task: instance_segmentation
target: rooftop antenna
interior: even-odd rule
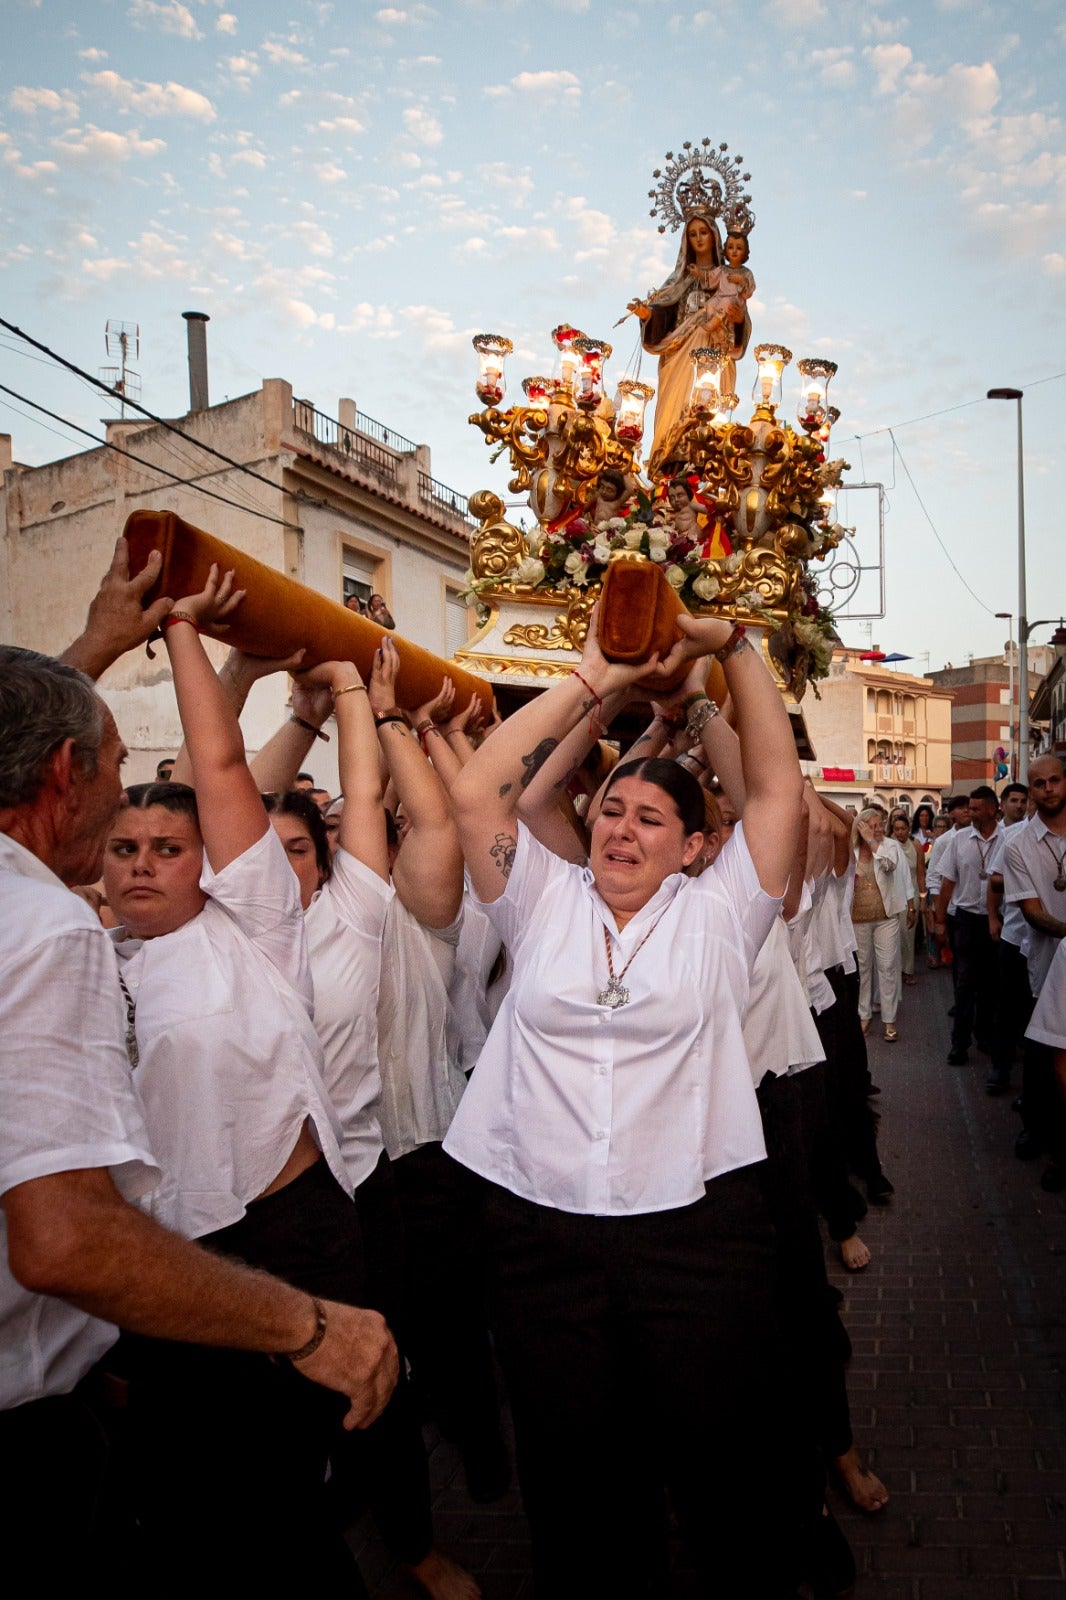
[[[139,324],[108,319],[105,328],[105,348],[108,356],[119,360],[119,366],[107,366],[99,369],[98,377],[120,400],[120,416],[125,419],[125,403],[127,399],[134,400],[139,398],[141,391],[141,376],[129,366],[130,360],[139,360],[140,342]]]

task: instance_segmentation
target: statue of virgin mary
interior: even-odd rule
[[[642,320],[642,348],[659,358],[653,444],[647,468],[656,477],[672,461],[671,446],[690,395],[693,375],[692,353],[699,348],[718,347],[725,354],[720,376],[722,393],[732,392],[735,382],[735,362],[745,353],[752,329],[743,296],[739,296],[723,265],[721,241],[715,216],[700,209],[686,215],[677,262],[666,281],[644,301],[634,300],[628,307]]]

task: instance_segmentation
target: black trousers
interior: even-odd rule
[[[795,1441],[783,1438],[787,1412],[774,1310],[774,1244],[755,1168],[748,1167],[714,1180],[694,1205],[659,1213],[618,1217],[577,1215],[530,1203],[493,1186],[488,1195],[486,1227],[498,1348],[512,1402],[522,1493],[532,1532],[535,1587],[540,1600],[658,1597],[664,1593],[664,1484],[706,1595],[771,1599],[794,1592],[793,1496],[781,1492],[795,1461]],[[758,1492],[767,1461],[775,1462],[773,1496]]]
[[[826,1047],[826,1096],[831,1127],[842,1148],[848,1168],[868,1184],[880,1182],[882,1175],[876,1140],[877,1121],[867,1098],[871,1082],[866,1043],[858,1013],[858,973],[845,973],[841,965],[825,972],[837,1002],[824,1016],[834,1032],[833,1051]]]
[[[855,1058],[848,1053],[849,1028],[846,1024],[842,1041],[840,1023],[842,1012],[839,1002],[813,1017],[827,1060],[809,1068],[799,1076],[804,1124],[804,1144],[808,1158],[810,1183],[814,1204],[825,1220],[830,1238],[837,1242],[850,1238],[867,1212],[867,1202],[849,1180],[848,1129],[854,1101],[864,1093],[861,1084],[854,1085]]]
[[[989,931],[987,916],[958,909],[955,914],[955,1014],[953,1020],[951,1047],[953,1051],[965,1051],[975,1036],[980,1049],[990,1046],[996,1038],[998,977],[996,944]]]
[[[46,1397],[0,1412],[0,1461],[3,1465],[3,1489],[0,1495],[0,1539],[12,1582],[17,1571],[32,1575],[33,1588],[43,1595],[73,1594],[96,1582],[102,1590],[116,1578],[116,1555],[121,1559],[105,1527],[109,1442],[101,1419],[105,1409],[97,1392],[98,1376],[92,1371],[71,1393]]]
[[[405,1258],[404,1304],[398,1331],[399,1342],[410,1360],[419,1404],[463,1451],[476,1452],[499,1437],[499,1402],[485,1300],[481,1223],[484,1194],[483,1180],[447,1155],[439,1143],[429,1143],[391,1162],[403,1223]]]
[[[369,1507],[382,1539],[395,1561],[415,1566],[429,1553],[433,1538],[428,1461],[411,1385],[405,1371],[402,1347],[399,1383],[383,1413],[368,1430],[341,1431],[333,1442],[328,1496],[336,1525],[342,1529],[350,1526],[364,1507]],[[400,1326],[404,1278],[404,1229],[391,1163],[383,1151],[376,1168],[355,1190],[354,1199],[364,1243],[366,1267],[366,1304],[382,1313],[394,1331]]]
[[[818,1095],[814,1067],[791,1076],[766,1076],[757,1090],[768,1158],[759,1171],[776,1242],[778,1318],[783,1334],[790,1389],[795,1398],[804,1439],[812,1441],[823,1467],[846,1452],[853,1442],[846,1386],[846,1368],[852,1354],[850,1340],[839,1316],[840,1294],[829,1284],[810,1176],[811,1158],[807,1137],[812,1097]],[[819,1479],[816,1511],[820,1509],[825,1470]]]
[[[191,1594],[280,1593],[291,1585],[343,1584],[347,1597],[366,1595],[355,1561],[327,1515],[324,1486],[330,1452],[347,1408],[343,1397],[306,1379],[290,1363],[263,1355],[138,1337],[124,1339],[129,1385],[129,1432],[139,1510],[156,1592],[184,1600]],[[199,1241],[207,1247],[269,1271],[312,1294],[352,1304],[364,1303],[364,1265],[361,1235],[353,1204],[321,1159],[286,1187],[251,1204],[241,1221]]]
[[[1004,1082],[1010,1079],[1016,1053],[1021,1044],[1035,1004],[1029,985],[1027,962],[1020,948],[1001,937],[996,943],[996,966],[998,986],[993,1069]]]

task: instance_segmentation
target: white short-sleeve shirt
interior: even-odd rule
[[[767,1072],[779,1077],[797,1072],[825,1059],[825,1053],[812,1018],[806,991],[795,966],[789,944],[789,931],[782,918],[778,916],[757,956],[752,969],[748,1002],[742,1021],[743,1035],[754,1084],[758,1086]]]
[[[394,1161],[423,1145],[443,1141],[467,1084],[459,1065],[459,1032],[448,994],[454,975],[462,918],[441,929],[429,929],[420,924],[397,895],[390,902],[385,927],[379,1003],[379,1054],[382,1084],[379,1114],[385,1149]]]
[[[1008,902],[1004,896],[1002,907],[1002,940],[1016,947],[1024,954],[1028,953],[1030,928],[1017,902]],[[988,871],[1002,874],[1006,846],[1018,831],[1028,826],[1028,818],[1005,827],[996,837],[996,844],[988,863]]]
[[[1057,1050],[1066,1050],[1066,941],[1060,941],[1053,955],[1026,1033],[1026,1037]]]
[[[512,984],[444,1145],[451,1156],[519,1196],[566,1211],[618,1215],[680,1208],[702,1197],[707,1180],[765,1157],[762,1130],[741,1024],[753,962],[782,903],[763,892],[739,826],[715,863],[696,880],[674,873],[620,932],[588,869],[563,862],[519,824],[515,861],[504,895],[484,907],[515,960]],[[609,977],[603,930],[611,939],[615,972],[620,973],[657,918],[661,918],[624,976],[631,1000],[616,1010],[598,1002]]]
[[[342,1131],[322,1080],[323,1052],[312,1020],[313,994],[299,884],[272,826],[258,841],[217,874],[205,863],[200,884],[210,897],[201,912],[176,931],[147,941],[127,938],[122,927],[112,932],[125,983],[135,1003],[139,1063],[134,1076],[163,1175],[149,1207],[156,1219],[187,1238],[197,1238],[234,1224],[283,1169],[307,1117],[335,1178],[351,1194],[341,1149]]]
[[[314,897],[305,914],[309,955],[314,988],[314,1023],[324,1051],[323,1079],[343,1131],[342,1149],[350,1182],[356,1188],[374,1169],[384,1147],[378,1116],[381,1082],[378,1058],[378,998],[385,919],[394,892],[391,885],[341,847],[335,854],[332,873]]]
[[[10,838],[0,835],[0,1196],[24,1182],[65,1172],[106,1167],[125,1199],[138,1200],[159,1179],[123,1045],[125,1018],[114,955],[99,919],[40,860]],[[0,1410],[70,1390],[117,1338],[117,1329],[64,1302],[27,1291],[9,1272],[6,1217],[0,1209]]]
[[[1048,914],[1066,922],[1066,889],[1059,890],[1054,887],[1056,880],[1066,877],[1066,836],[1051,833],[1039,815],[1033,815],[1024,829],[1015,834],[1004,851],[1002,868],[1005,900],[1009,904],[1039,898]],[[1029,925],[1028,964],[1030,987],[1034,996],[1039,995],[1060,941]]]
[[[938,862],[941,886],[946,879],[955,885],[949,904],[951,912],[963,911],[973,915],[987,915],[987,892],[994,856],[1002,829],[1000,825],[986,838],[971,824],[946,836],[947,842]]]

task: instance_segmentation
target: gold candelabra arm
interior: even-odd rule
[[[515,475],[509,485],[511,492],[522,492],[531,486],[534,471],[546,463],[549,452],[549,442],[545,432],[548,420],[547,410],[542,407],[524,407],[515,406],[502,413],[494,408],[469,416],[469,422],[481,430],[490,444],[497,444],[508,451]]]

